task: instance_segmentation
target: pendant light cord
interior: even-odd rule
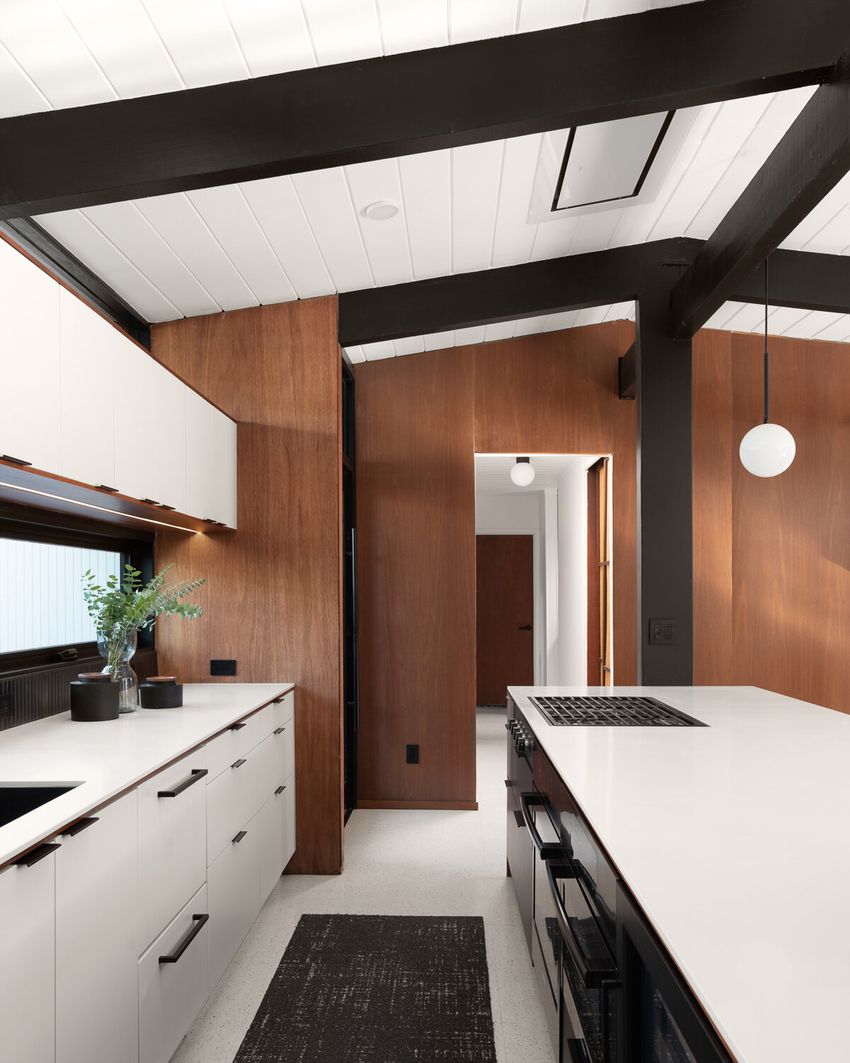
[[[768,423],[769,417],[769,364],[768,341],[768,259],[766,256],[764,264],[764,344],[763,367],[764,380],[763,385],[764,413],[764,419],[763,423]]]

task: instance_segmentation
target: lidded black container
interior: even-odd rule
[[[183,707],[183,684],[177,684],[174,676],[152,676],[139,686],[139,690],[141,707],[148,709],[161,709]]]
[[[119,684],[113,681],[108,673],[81,673],[77,680],[70,683],[71,719],[78,722],[97,722],[117,719],[119,714]]]

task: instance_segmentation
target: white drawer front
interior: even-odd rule
[[[166,929],[142,956],[138,964],[139,1020],[139,1063],[168,1063],[205,1002],[210,990],[209,973],[209,923],[204,923],[203,916],[209,915],[207,889],[204,885],[190,900]],[[162,963],[160,957],[179,954],[176,962]]]
[[[290,719],[289,721],[276,727],[272,737],[275,743],[276,759],[278,767],[278,773],[280,780],[286,780],[295,770],[295,748],[294,733],[295,727],[294,720]]]
[[[206,789],[207,797],[207,866],[211,865],[239,831],[244,828],[252,813],[256,788],[255,773],[255,753],[237,757]]]
[[[274,702],[275,726],[280,726],[288,723],[294,718],[294,691],[290,691]]]
[[[275,718],[276,705],[270,704],[242,721],[245,726],[240,732],[243,753],[248,752],[259,744],[271,734],[276,725]]]
[[[260,902],[264,903],[273,889],[281,875],[286,861],[284,857],[287,831],[286,790],[279,786],[279,792],[271,795],[252,821],[258,834]]]
[[[243,745],[241,736],[242,724],[236,724],[209,742],[206,747],[207,767],[209,773],[206,780],[208,785],[229,768],[243,753]]]
[[[258,860],[258,832],[253,819],[247,826],[240,840],[229,843],[208,870],[208,887],[210,910],[210,984],[214,989],[257,916],[260,906]]]
[[[252,765],[251,779],[252,791],[250,797],[249,818],[257,813],[284,779],[280,769],[279,754],[279,744],[282,736],[271,734],[249,755]]]
[[[296,826],[296,799],[295,778],[294,773],[285,785],[284,797],[285,801],[284,865],[284,868],[288,864],[295,852],[297,843]]]
[[[158,936],[203,884],[206,870],[206,754],[202,747],[139,786],[139,919],[140,951]]]

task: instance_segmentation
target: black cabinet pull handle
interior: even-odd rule
[[[512,785],[511,780],[505,779],[504,784],[507,789],[510,789]]]
[[[158,791],[157,796],[160,798],[173,798],[178,796],[209,773],[207,769],[192,769],[190,777],[182,782],[177,786],[170,790]]]
[[[151,498],[144,498],[140,499],[141,502],[155,506],[160,506],[161,504],[160,502]]]
[[[517,630],[524,631],[531,631],[534,629],[530,623],[526,625],[519,625]]]
[[[563,859],[564,853],[562,846],[558,843],[544,842],[533,820],[529,809],[529,805],[544,806],[544,800],[539,794],[532,792],[525,792],[520,795],[520,806],[523,819],[531,837],[532,841],[540,856],[544,861],[559,858]]]
[[[62,846],[58,843],[46,843],[37,847],[18,859],[14,862],[16,866],[22,866],[31,867]]]
[[[193,914],[192,917],[194,924],[178,945],[174,952],[157,957],[160,964],[177,963],[192,942],[200,932],[203,927],[209,920],[209,914]]]
[[[513,810],[513,814],[515,818],[516,826],[519,828],[525,828],[525,821],[521,812],[517,810]]]
[[[273,699],[273,704],[278,704],[282,703],[285,699],[287,695],[285,694]]]
[[[105,484],[96,484],[96,489],[106,492],[111,493],[118,493],[118,488],[113,487]]]
[[[240,843],[247,834],[247,831],[241,829],[237,834],[232,840],[232,844],[236,844]]]
[[[282,786],[277,787],[275,791],[275,796],[278,796],[285,791],[286,788],[285,785],[280,785]]]
[[[230,726],[230,731],[238,731],[242,729],[246,726],[246,722],[238,722]]]
[[[232,769],[237,769],[246,763],[246,758],[238,758],[231,766]]]
[[[275,734],[273,735],[278,735],[282,734],[285,730],[285,727],[282,726],[275,729],[273,733]]]
[[[99,821],[99,817],[87,817],[79,820],[62,832],[62,836],[73,837],[79,834]]]
[[[26,460],[22,459],[6,454],[0,455],[0,459],[23,467],[28,467],[32,465],[32,463]]]

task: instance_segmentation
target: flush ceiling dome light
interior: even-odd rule
[[[774,477],[786,471],[793,462],[796,454],[796,443],[791,433],[783,426],[769,422],[769,366],[768,343],[768,263],[766,258],[764,286],[765,291],[764,360],[764,415],[763,422],[749,430],[740,442],[739,455],[743,466],[753,475],[764,478]]]
[[[510,476],[512,481],[516,486],[523,487],[529,486],[535,479],[536,472],[528,456],[517,457],[515,462],[510,471]]]
[[[380,200],[367,205],[362,212],[363,216],[372,221],[385,221],[395,217],[398,213],[398,206],[390,200]]]

